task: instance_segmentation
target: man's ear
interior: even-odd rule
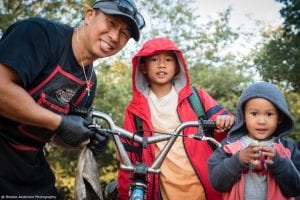
[[[85,7],[85,13],[84,22],[87,23],[89,22],[90,18],[91,18],[94,14],[95,16],[97,11],[91,7],[87,5],[83,6]]]

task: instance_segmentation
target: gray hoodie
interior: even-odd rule
[[[245,103],[249,100],[253,98],[263,98],[268,100],[274,104],[277,109],[278,109],[282,116],[282,123],[278,127],[273,136],[280,137],[284,136],[293,131],[294,127],[294,122],[290,114],[284,97],[279,89],[275,85],[265,82],[258,82],[251,85],[243,92],[241,96],[237,107],[237,111],[236,122],[228,134],[228,142],[230,143],[238,140],[247,133],[245,125],[244,115],[243,108]]]
[[[243,137],[247,135],[247,131],[244,118],[244,109],[245,102],[253,98],[263,98],[268,100],[273,103],[280,113],[282,118],[282,121],[273,135],[274,137],[274,142],[282,146],[282,148],[287,149],[291,152],[290,158],[283,158],[277,153],[274,159],[274,164],[269,166],[268,167],[268,172],[276,181],[283,195],[287,197],[291,197],[300,195],[300,177],[299,173],[300,169],[300,152],[295,143],[283,137],[293,131],[294,127],[294,122],[290,114],[284,97],[280,91],[275,85],[265,82],[258,82],[251,85],[246,89],[245,89],[240,98],[237,109],[236,123],[229,132],[226,139],[223,142],[224,145],[229,145],[239,140]],[[226,153],[222,146],[222,148],[218,148],[209,159],[208,163],[210,180],[213,186],[217,191],[224,192],[230,192],[232,188],[240,179],[244,170],[249,167],[241,163],[239,159],[238,153],[234,154]]]

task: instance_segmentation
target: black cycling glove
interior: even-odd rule
[[[95,156],[98,155],[104,151],[109,140],[109,133],[102,131],[101,132],[94,129],[90,129],[93,131],[93,135],[90,138],[90,144],[89,142],[88,146],[94,154]]]
[[[83,118],[79,116],[71,115],[62,115],[62,120],[59,126],[54,132],[57,136],[63,140],[63,142],[74,147],[78,146],[84,141],[88,139],[93,135],[93,131],[88,128],[88,126],[90,123]]]

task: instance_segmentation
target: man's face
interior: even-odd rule
[[[92,10],[87,11],[85,22],[87,24],[86,28],[86,32],[87,36],[85,43],[86,47],[95,58],[101,58],[110,56],[114,55],[124,48],[130,38],[131,38],[132,34],[128,25],[125,19],[120,16],[114,15],[108,15],[98,10],[90,9]]]

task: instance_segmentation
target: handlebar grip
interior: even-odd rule
[[[201,120],[201,124],[204,130],[205,129],[209,129],[216,128],[216,122],[213,120]]]
[[[81,116],[85,118],[87,117],[91,117],[92,113],[92,111],[95,109],[91,108],[77,107],[71,106],[70,109],[69,114],[73,115],[77,115]]]

